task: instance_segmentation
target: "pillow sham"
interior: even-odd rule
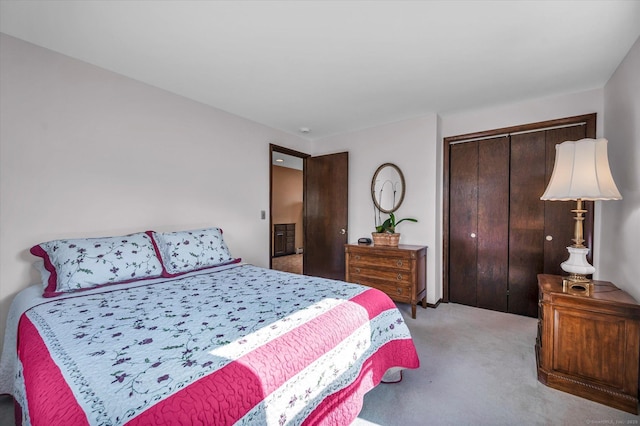
[[[42,284],[43,289],[47,287],[48,283],[51,273],[45,268],[44,261],[43,259],[39,259],[34,262],[33,266],[37,272],[38,272],[41,279],[40,283]]]
[[[34,255],[43,258],[45,268],[50,274],[43,296],[50,297],[64,293],[93,288],[100,285],[122,283],[162,276],[162,267],[150,237],[145,233],[136,233],[128,235],[113,237],[55,240],[33,246],[30,251]]]
[[[242,259],[232,257],[225,242],[220,228],[206,228],[197,230],[163,233],[151,231],[146,232],[151,236],[158,256],[162,260],[163,277],[174,277],[189,272],[238,262]]]

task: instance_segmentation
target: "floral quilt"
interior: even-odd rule
[[[21,366],[16,378],[18,394],[25,424],[57,424],[127,425],[146,424],[273,425],[298,424],[350,424],[359,413],[364,393],[379,383],[384,373],[393,368],[417,368],[419,363],[408,329],[392,301],[378,290],[343,282],[279,272],[241,264],[234,268],[147,284],[48,301],[30,309],[22,316],[19,326],[18,352]]]

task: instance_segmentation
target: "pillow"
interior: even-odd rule
[[[222,230],[218,228],[208,228],[196,230],[166,233],[160,233],[148,230],[146,234],[151,235],[158,257],[162,260],[163,277],[174,277],[188,272],[239,262],[240,258],[234,259],[231,255],[222,235]]]
[[[39,274],[39,275],[41,279],[41,285],[45,288],[47,287],[49,279],[51,275],[51,273],[45,268],[44,261],[43,259],[39,259],[34,262],[33,266]]]
[[[102,285],[129,282],[162,276],[162,266],[156,255],[155,249],[149,236],[143,232],[124,236],[96,238],[56,240],[36,245],[30,249],[32,254],[43,259],[45,268],[50,274],[43,296],[50,297],[64,293],[93,288]]]

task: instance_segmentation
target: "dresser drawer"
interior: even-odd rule
[[[385,246],[345,244],[346,281],[371,287],[381,290],[396,302],[411,303],[412,318],[416,318],[416,306],[419,301],[426,309],[426,246],[400,245],[396,247]]]
[[[351,282],[363,285],[381,290],[394,300],[406,302],[411,300],[412,296],[412,285],[409,283],[396,283],[366,276],[354,275],[353,274]]]
[[[355,252],[351,254],[350,264],[355,266],[366,267],[370,266],[373,267],[377,267],[385,269],[391,269],[404,270],[408,271],[411,270],[411,258],[408,256],[389,256],[383,257]]]
[[[364,278],[378,282],[383,283],[403,284],[407,286],[411,286],[413,282],[413,277],[409,272],[401,270],[380,269],[364,266],[350,265],[349,270],[350,276],[354,279],[358,277]]]

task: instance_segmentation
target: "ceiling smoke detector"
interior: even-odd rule
[[[311,129],[307,127],[303,127],[299,128],[299,131],[304,134],[307,134],[311,132]]]

